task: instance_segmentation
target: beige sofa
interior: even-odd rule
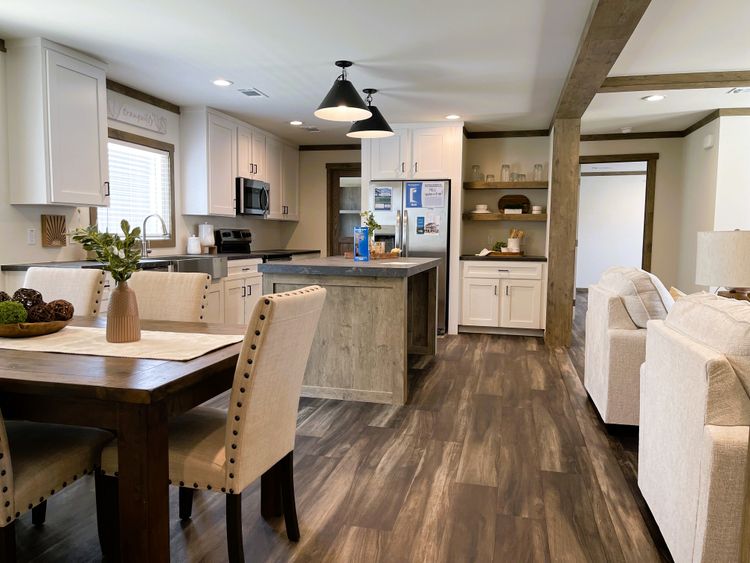
[[[646,336],[646,325],[649,320],[665,318],[673,302],[667,290],[655,276],[637,268],[615,267],[604,272],[600,281],[589,288],[586,327],[584,385],[604,422],[610,424],[637,425],[639,417],[639,387],[640,367],[645,358]]]
[[[711,562],[738,561],[744,490],[744,479],[750,420],[750,401],[746,391],[750,385],[750,303],[721,298],[710,294],[697,294],[678,299],[665,321],[653,321],[648,324],[646,358],[641,374],[638,484],[676,562]]]

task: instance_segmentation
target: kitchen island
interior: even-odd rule
[[[264,294],[288,291],[311,285],[318,285],[327,289],[326,300],[310,355],[303,385],[303,396],[354,400],[401,405],[407,402],[408,389],[407,364],[409,355],[435,355],[437,327],[437,269],[444,266],[439,258],[402,258],[364,262],[357,262],[341,257],[330,257],[289,262],[270,262],[257,267],[263,274],[263,290]],[[294,353],[294,342],[289,342],[290,353]]]

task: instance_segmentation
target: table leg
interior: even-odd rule
[[[168,433],[166,406],[161,403],[145,405],[122,405],[118,412],[118,429],[120,546],[121,561],[128,561],[169,563],[169,548]]]

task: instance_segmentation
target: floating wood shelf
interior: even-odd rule
[[[342,210],[344,209],[338,211],[341,214],[355,214],[359,215],[361,213],[360,210]]]
[[[477,221],[508,221],[531,222],[547,222],[547,214],[512,214],[490,213],[485,214],[469,213],[464,213],[462,217],[466,220]]]
[[[502,189],[548,189],[548,181],[532,181],[510,182],[473,182],[464,182],[464,189],[473,190]]]

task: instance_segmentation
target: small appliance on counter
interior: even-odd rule
[[[238,177],[236,180],[236,213],[239,215],[264,215],[268,213],[270,200],[269,197],[270,186],[268,183],[252,179]]]

